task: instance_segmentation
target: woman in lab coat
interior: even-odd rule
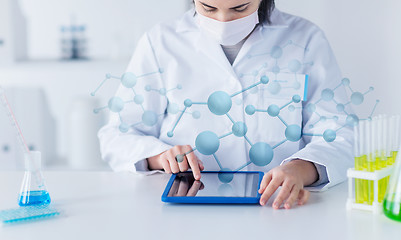
[[[274,8],[274,0],[194,0],[195,8],[189,11],[176,21],[159,24],[147,32],[140,40],[127,70],[136,75],[122,77],[122,83],[116,95],[120,100],[124,100],[117,109],[108,103],[114,113],[108,124],[99,131],[102,156],[115,171],[130,171],[148,174],[158,172],[175,173],[192,169],[195,179],[201,179],[201,170],[258,170],[266,172],[259,191],[262,195],[260,204],[264,205],[277,189],[283,186],[272,203],[275,210],[283,206],[287,209],[296,204],[304,204],[308,199],[310,190],[323,190],[344,180],[346,169],[352,165],[352,129],[345,125],[346,113],[336,110],[336,103],[346,103],[347,99],[340,71],[324,33],[315,25],[304,19],[281,12]]]

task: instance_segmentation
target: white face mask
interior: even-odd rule
[[[198,19],[201,30],[212,36],[219,44],[228,46],[237,44],[251,33],[255,27],[259,22],[258,14],[258,10],[248,16],[242,18],[227,22],[222,22],[202,15],[198,13]]]

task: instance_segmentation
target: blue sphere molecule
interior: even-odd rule
[[[182,90],[182,85],[180,84],[179,84],[175,87],[180,90],[181,88]]]
[[[187,107],[191,107],[193,103],[192,102],[190,99],[186,99],[184,102],[184,106]]]
[[[357,126],[359,123],[359,118],[358,116],[354,114],[351,114],[347,116],[346,119],[346,124],[350,126]]]
[[[283,52],[282,48],[279,46],[273,46],[270,53],[271,57],[275,59],[279,59],[282,56]]]
[[[281,70],[279,66],[278,67],[277,65],[273,67],[271,71],[275,74],[279,74]]]
[[[158,117],[156,113],[152,111],[145,111],[142,116],[142,121],[144,125],[149,126],[153,126],[157,123]]]
[[[229,96],[226,92],[220,91],[216,91],[209,96],[207,103],[209,110],[216,115],[224,115],[228,113],[232,106],[232,101],[230,95]]]
[[[290,125],[286,128],[285,133],[286,139],[292,142],[296,142],[300,140],[302,136],[302,131],[300,126],[293,124],[295,125]]]
[[[343,104],[338,104],[337,103],[336,108],[338,112],[343,112],[345,108],[345,105]]]
[[[364,95],[362,93],[358,92],[354,92],[351,96],[351,102],[355,105],[361,105],[359,104],[363,103],[364,99]]]
[[[123,122],[119,125],[119,131],[123,133],[129,132],[128,131],[130,127],[129,125]]]
[[[137,77],[132,73],[131,72],[127,72],[123,74],[121,78],[121,82],[123,86],[127,88],[131,88],[135,86],[137,81]]]
[[[199,111],[195,111],[192,113],[192,117],[195,119],[199,119],[201,117],[201,113]]]
[[[323,137],[326,142],[333,142],[336,138],[336,132],[334,130],[328,129],[329,130],[325,130],[323,134]]]
[[[336,123],[338,121],[339,117],[337,116],[333,116],[333,119]]]
[[[327,119],[327,117],[323,116],[321,116],[320,119],[321,122],[325,122]]]
[[[291,105],[288,107],[289,112],[290,111],[291,112],[295,111],[295,106]]]
[[[278,116],[280,112],[280,108],[277,105],[273,104],[269,106],[267,110],[267,112],[270,116],[274,117]]]
[[[209,131],[206,131],[202,132],[196,137],[195,144],[196,147],[199,152],[204,155],[211,155],[215,153],[219,148],[220,142],[218,136],[213,132]]]
[[[145,88],[145,90],[149,92],[150,90],[151,92],[152,88],[150,85],[146,85]]]
[[[277,82],[271,82],[268,86],[268,88],[267,86],[269,92],[273,95],[274,95],[278,94],[281,90],[281,84]]]
[[[306,106],[306,110],[310,113],[314,113],[316,110],[316,105],[312,103],[311,103]]]
[[[234,174],[232,173],[224,173],[227,171],[231,171],[230,169],[226,168],[222,168],[220,172],[218,173],[218,177],[221,182],[224,183],[229,183],[233,180]]]
[[[144,97],[141,95],[136,95],[134,98],[134,102],[137,104],[142,104],[144,101]]]
[[[334,96],[334,94],[333,90],[327,88],[325,89],[321,92],[321,98],[325,101],[329,101],[333,100]]]
[[[174,133],[171,131],[170,130],[167,134],[167,136],[171,138],[172,137],[174,136]]]
[[[171,114],[177,114],[179,112],[179,108],[178,104],[174,103],[169,103],[167,108],[167,112]]]
[[[233,134],[238,137],[242,137],[246,135],[248,129],[247,128],[246,124],[243,122],[237,122],[233,125],[232,130]]]
[[[257,166],[265,166],[269,164],[272,161],[273,157],[273,151],[272,147],[268,144],[263,142],[259,142],[252,145],[252,146],[249,152],[249,156],[252,163],[253,163]]]
[[[292,97],[292,101],[295,103],[299,103],[301,101],[301,97],[299,95],[295,95]]]
[[[261,76],[260,81],[262,84],[267,84],[269,82],[269,78],[268,77],[264,75],[265,76]]]
[[[117,113],[122,111],[124,107],[124,101],[119,97],[113,97],[109,100],[108,104],[108,108],[110,109],[110,111]]]
[[[350,84],[350,80],[347,78],[343,78],[342,80],[342,84],[345,86],[349,86]]]
[[[235,103],[238,105],[242,105],[243,104],[243,100],[241,98],[237,98],[236,100],[235,98]]]
[[[252,115],[256,112],[256,108],[252,105],[248,105],[245,109],[245,111],[248,115]]]
[[[234,191],[232,185],[227,183],[225,183],[221,184],[218,188],[218,192],[220,196],[228,196],[228,197],[233,195]]]
[[[163,96],[165,96],[167,92],[168,91],[164,88],[162,88],[159,90],[159,94]]]
[[[291,72],[295,73],[299,71],[300,70],[302,66],[301,62],[295,59],[293,60],[291,60],[288,64],[288,68]]]

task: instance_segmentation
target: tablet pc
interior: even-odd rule
[[[192,172],[183,172],[172,175],[166,187],[162,196],[162,202],[181,203],[212,203],[231,204],[235,203],[240,204],[258,204],[261,195],[258,192],[264,173],[255,171],[239,171],[235,172],[225,171],[205,171],[201,173],[201,180],[195,181]]]

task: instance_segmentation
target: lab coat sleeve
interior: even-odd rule
[[[148,89],[159,89],[163,88],[162,75],[162,70],[159,66],[152,44],[146,33],[139,41],[136,49],[128,67],[126,72],[134,73],[137,79],[135,84],[132,88],[128,88],[121,84],[115,96],[122,99],[125,102],[123,110],[117,113],[110,112],[109,121],[98,133],[102,158],[107,162],[114,171],[128,171],[147,174],[162,171],[149,171],[146,158],[157,155],[173,147],[159,139],[161,125],[166,109],[167,103],[167,99],[156,91],[151,91]],[[130,126],[128,132],[121,132],[119,129],[121,123],[128,124],[125,126]],[[150,124],[143,124],[148,121],[152,122],[151,118],[157,116],[157,122]],[[145,112],[151,113],[147,118],[143,116]],[[134,101],[142,98],[143,101]]]
[[[309,84],[307,97],[307,101],[303,102],[303,135],[301,142],[304,147],[299,151],[283,161],[282,164],[295,159],[300,159],[313,162],[315,165],[319,175],[319,180],[306,189],[317,191],[324,190],[341,182],[346,179],[346,170],[353,166],[353,133],[352,124],[346,125],[347,114],[352,114],[352,109],[346,105],[346,112],[339,112],[336,107],[338,103],[346,104],[348,100],[344,85],[341,84],[343,79],[339,68],[333,53],[323,32],[317,29],[310,39],[305,56],[304,62],[313,62],[313,65],[305,67],[305,74],[309,74]],[[335,131],[336,137],[333,142],[326,142],[323,136],[324,132],[329,129]],[[334,93],[333,99],[327,98],[322,100],[322,90],[329,89]],[[327,116],[327,121],[320,121],[320,116]],[[338,117],[337,121],[329,118]]]

